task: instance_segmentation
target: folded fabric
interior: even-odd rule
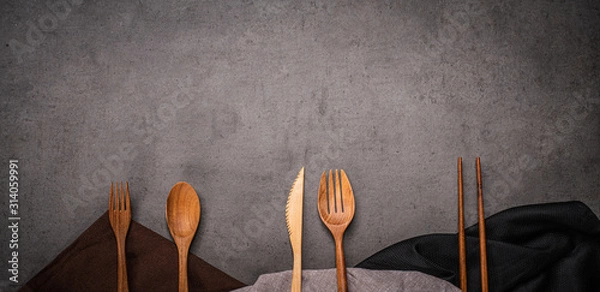
[[[50,263],[35,276],[25,284],[20,291],[59,291],[63,292],[74,291],[98,292],[116,291],[117,285],[117,259],[115,238],[109,223],[106,212]],[[176,247],[174,243],[132,220],[128,235],[126,249],[128,278],[130,291],[177,291],[178,283],[178,259]],[[229,291],[245,286],[244,284],[221,271],[194,255],[190,254],[188,265],[189,291]]]
[[[347,268],[348,291],[373,292],[400,292],[404,291],[409,292],[419,291],[438,292],[459,292],[460,290],[452,284],[438,278],[418,272],[396,271],[379,271],[354,268]],[[336,269],[326,269],[324,270],[302,270],[302,291],[308,292],[337,291]],[[261,275],[254,285],[235,290],[235,292],[260,292],[289,291],[291,287],[292,272],[288,270],[283,272]]]
[[[600,219],[582,202],[564,202],[523,206],[509,209],[496,214],[485,220],[487,246],[489,287],[489,291],[563,291],[567,292],[588,291],[600,291]],[[369,269],[398,270],[408,270],[419,271],[448,281],[459,286],[457,234],[432,234],[409,239],[395,244],[378,252],[355,267]],[[478,224],[466,229],[468,290],[480,291],[480,280],[478,234]]]

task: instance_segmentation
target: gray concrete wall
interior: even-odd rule
[[[600,7],[597,1],[353,1],[111,1],[53,0],[45,1],[5,1],[1,4],[0,103],[1,190],[6,193],[9,159],[20,160],[21,280],[30,279],[106,210],[110,181],[129,180],[135,220],[170,239],[163,213],[168,192],[177,181],[187,181],[195,187],[202,201],[201,223],[191,251],[222,270],[249,284],[261,274],[291,269],[292,262],[284,216],[286,197],[299,168],[306,166],[304,268],[334,268],[334,245],[315,208],[320,172],[332,168],[345,168],[355,190],[357,214],[345,237],[347,264],[352,265],[392,243],[422,234],[456,231],[456,158],[464,157],[467,224],[476,223],[475,156],[481,156],[487,215],[521,204],[581,200],[600,214],[600,85],[599,81]],[[4,222],[8,220],[8,198],[0,199]],[[3,243],[0,250],[5,265],[9,250]],[[3,231],[0,243],[10,236]]]

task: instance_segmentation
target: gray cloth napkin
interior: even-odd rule
[[[385,292],[406,291],[417,292],[421,291],[434,292],[460,292],[460,289],[448,282],[443,280],[420,272],[412,271],[380,270],[371,270],[356,268],[347,268],[348,290],[352,292]],[[322,270],[302,270],[302,292],[316,291],[315,292],[337,291],[336,269],[326,269]],[[235,292],[289,291],[291,287],[292,272],[288,270],[283,272],[261,275],[257,280],[254,285],[235,290]]]

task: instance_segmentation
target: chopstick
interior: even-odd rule
[[[466,255],[465,230],[464,219],[464,201],[463,184],[462,161],[462,157],[459,157],[457,165],[458,177],[458,237],[459,259],[459,278],[461,291],[466,292],[467,290],[467,278]],[[485,226],[485,219],[483,197],[481,167],[480,157],[476,157],[476,166],[477,186],[478,192],[477,196],[478,200],[478,214],[479,236],[480,260],[481,284],[481,292],[488,292],[488,280],[487,257]]]
[[[460,156],[458,159],[458,236],[459,258],[459,269],[460,285],[461,291],[466,292],[467,290],[467,279],[466,258],[466,254],[464,216],[464,200],[463,187],[462,164],[462,159]]]
[[[488,282],[487,259],[486,243],[485,226],[485,221],[483,201],[481,170],[480,159],[478,156],[476,159],[477,182],[478,194],[478,212],[479,234],[480,256],[480,262],[481,280],[482,292],[488,292]]]

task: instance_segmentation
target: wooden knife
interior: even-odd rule
[[[304,177],[304,166],[297,176],[290,191],[286,207],[286,220],[293,256],[292,284],[291,289],[292,292],[300,292],[301,290],[302,250],[302,232],[303,210]]]

